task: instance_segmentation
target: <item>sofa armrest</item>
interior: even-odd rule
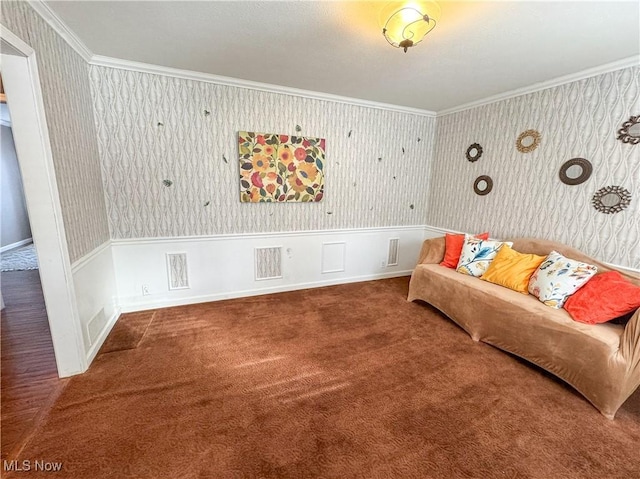
[[[640,309],[638,309],[628,322],[622,335],[620,341],[620,352],[622,356],[626,361],[629,373],[636,375],[640,378]]]
[[[445,237],[437,237],[439,238],[428,239],[423,242],[422,248],[418,260],[418,264],[436,264],[443,261],[445,253]]]

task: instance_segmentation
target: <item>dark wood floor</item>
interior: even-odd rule
[[[58,378],[53,348],[38,270],[28,271],[2,272],[1,277],[1,286],[5,307],[1,314],[1,391],[2,395],[1,408],[1,460],[15,457],[26,440],[33,431],[40,417],[47,409],[65,382]]]

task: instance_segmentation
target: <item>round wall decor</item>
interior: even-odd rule
[[[536,149],[539,145],[541,140],[541,136],[539,132],[535,130],[531,129],[523,132],[519,135],[516,141],[516,146],[518,150],[522,153],[527,153],[532,151]]]
[[[475,193],[482,196],[486,195],[490,193],[493,187],[493,182],[490,176],[484,175],[480,175],[475,181],[473,186]]]
[[[482,146],[477,143],[472,143],[468,148],[466,152],[466,157],[470,162],[474,162],[476,161],[482,156],[483,150]]]
[[[565,184],[570,185],[578,185],[588,180],[592,173],[592,164],[587,160],[583,158],[574,158],[565,162],[560,168],[559,173],[560,180]]]
[[[630,119],[622,124],[622,128],[619,129],[617,139],[621,140],[624,143],[636,144],[640,143],[640,116],[631,116]]]
[[[631,197],[631,193],[625,188],[618,186],[608,186],[600,189],[593,195],[592,202],[593,207],[600,212],[607,214],[617,213],[627,208],[630,203]]]

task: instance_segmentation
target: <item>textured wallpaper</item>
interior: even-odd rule
[[[53,155],[54,163],[70,257],[72,262],[88,253],[109,239],[109,234],[92,106],[87,63],[33,11],[26,2],[2,1],[2,23],[10,30],[31,46],[36,52]]]
[[[636,67],[614,72],[438,118],[436,151],[434,155],[426,223],[440,227],[465,231],[489,231],[493,237],[533,236],[564,242],[604,261],[640,269],[640,145],[634,146],[616,140],[617,131],[630,116],[640,114],[640,68]],[[602,214],[591,207],[591,198],[598,189],[609,185],[621,185],[632,193],[632,199],[628,209],[616,214]],[[593,174],[587,182],[577,186],[569,186],[560,182],[557,171],[565,161],[575,157],[587,158],[593,165]],[[517,151],[515,141],[519,134],[526,129],[537,129],[542,135],[541,145],[532,152],[524,154]],[[473,192],[473,181],[480,175],[490,175],[494,182],[493,191],[484,197]],[[485,149],[482,157],[473,164],[464,157],[468,145],[478,142]]]
[[[422,116],[180,79],[165,76],[92,66],[90,72],[111,235],[113,239],[371,227],[423,224],[425,219],[435,119]],[[238,131],[245,130],[326,138],[325,197],[319,203],[239,203]]]

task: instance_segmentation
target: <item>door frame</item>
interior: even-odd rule
[[[66,377],[86,371],[88,364],[77,303],[71,266],[52,154],[35,51],[26,43],[4,26],[0,26],[1,56],[0,66],[10,111],[15,145],[23,181],[24,191],[33,237],[39,261],[39,271],[59,376]]]

